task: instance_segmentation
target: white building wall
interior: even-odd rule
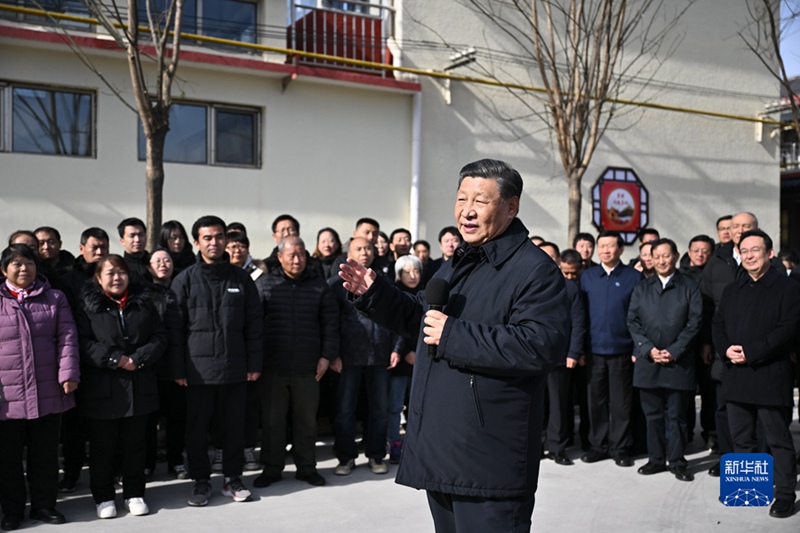
[[[262,166],[256,170],[166,163],[164,220],[176,218],[188,226],[200,215],[211,213],[247,224],[255,257],[266,255],[273,246],[269,224],[276,215],[289,211],[299,219],[310,248],[317,229],[332,225],[346,240],[359,216],[376,217],[387,232],[398,226],[409,227],[409,191],[411,175],[411,95],[352,84],[336,84],[300,77],[282,91],[280,75],[239,68],[212,67],[183,61],[175,88],[175,98],[259,107],[262,112]],[[582,230],[592,232],[590,188],[606,166],[633,167],[651,193],[651,224],[684,247],[692,235],[713,232],[716,217],[744,209],[755,211],[767,231],[778,241],[779,181],[777,138],[755,142],[754,124],[682,113],[625,108],[602,142],[583,180]],[[80,230],[96,224],[111,232],[124,216],[144,216],[144,164],[136,159],[136,119],[67,48],[6,39],[0,41],[0,79],[90,89],[97,93],[97,157],[93,159],[0,153],[0,234],[45,224],[61,228],[66,247],[75,251]],[[520,170],[526,183],[520,216],[532,232],[566,245],[567,188],[557,150],[542,119],[532,116],[507,89],[452,82],[450,106],[444,102],[441,81],[422,77],[420,232],[413,237],[435,241],[439,228],[453,223],[453,204],[458,170],[466,163],[483,157],[504,158]],[[777,86],[735,35],[747,16],[744,6],[697,0],[677,25],[684,38],[656,75],[654,87],[634,98],[682,107],[753,116],[778,95]],[[423,44],[437,42],[517,53],[516,45],[457,0],[397,0],[396,34],[403,49],[401,64],[424,69],[443,69],[452,50]],[[503,80],[540,85],[531,63],[510,60],[508,54],[492,59],[481,53],[479,63],[456,72],[483,77],[488,72]],[[103,73],[121,87],[129,86],[123,54],[107,53],[96,60]],[[287,12],[281,2],[267,2],[262,21],[283,25]]]
[[[761,143],[755,142],[755,124],[689,114],[637,108],[623,108],[615,127],[608,131],[583,179],[582,231],[597,232],[591,222],[591,187],[607,166],[633,167],[651,194],[651,226],[677,241],[683,252],[690,238],[699,232],[715,236],[714,221],[722,215],[748,209],[758,215],[762,226],[778,243],[779,219],[779,187],[778,138],[770,139],[768,133]],[[520,216],[531,231],[564,246],[567,238],[567,187],[557,149],[543,120],[533,116],[505,89],[453,81],[449,106],[441,95],[442,81],[423,80],[421,203],[423,236],[435,241],[438,229],[453,222],[452,203],[458,171],[463,164],[484,157],[505,159],[521,171],[526,185]],[[654,85],[640,94],[621,95],[656,103],[753,117],[778,96],[778,86],[735,33],[746,21],[746,7],[742,4],[697,0],[675,27],[683,37],[655,75]],[[455,50],[471,45],[479,48],[478,64],[457,69],[455,73],[485,78],[487,72],[504,81],[542,86],[533,64],[516,63],[501,57],[494,61],[479,49],[519,53],[519,48],[483,18],[465,7],[466,0],[435,2],[403,0],[403,64],[420,68],[443,69],[452,50],[414,45],[419,42],[450,43]]]
[[[308,82],[301,77],[282,92],[281,77],[242,69],[213,70],[184,61],[180,66],[173,97],[193,101],[243,105],[262,109],[262,167],[257,169],[166,163],[163,220],[178,219],[188,228],[202,214],[216,214],[229,222],[236,220],[247,225],[253,256],[264,257],[274,248],[269,224],[279,214],[290,213],[299,219],[309,248],[313,250],[317,230],[327,225],[336,228],[344,239],[352,233],[356,219],[365,215],[379,219],[388,229],[408,225],[408,192],[410,184],[411,122],[411,96],[372,88]],[[81,230],[96,224],[112,234],[112,252],[122,250],[113,233],[119,220],[131,216],[145,217],[144,163],[137,160],[137,118],[68,50],[58,47],[37,48],[21,47],[1,43],[0,78],[9,81],[53,85],[96,91],[97,129],[97,158],[90,159],[0,152],[0,232],[2,239],[16,229],[32,229],[40,225],[53,225],[61,230],[65,248],[76,252]],[[120,88],[129,85],[127,68],[121,53],[94,59],[99,69]]]

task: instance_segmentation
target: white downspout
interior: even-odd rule
[[[412,236],[412,241],[420,238],[419,228],[420,222],[419,204],[420,196],[421,140],[421,91],[413,94],[412,99],[411,180],[409,194],[409,215],[408,228]],[[393,57],[393,65],[402,66],[402,48],[399,43],[402,42],[403,16],[403,10],[395,7],[398,2],[390,0],[382,0],[382,5],[388,8],[384,14],[391,14],[392,19],[390,23],[394,31],[386,33],[391,35],[387,40],[387,46]],[[418,82],[417,76],[395,72],[396,79]]]
[[[409,229],[414,240],[420,239],[419,228],[420,219],[419,206],[420,189],[421,145],[421,92],[417,92],[412,97],[412,139],[411,162],[411,176],[409,222]]]

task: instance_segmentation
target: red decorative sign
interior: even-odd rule
[[[599,178],[592,189],[593,213],[593,222],[599,231],[608,230],[619,231],[626,243],[633,243],[640,229],[647,225],[649,217],[649,196],[647,190],[632,169],[608,167]]]

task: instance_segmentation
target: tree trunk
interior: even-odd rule
[[[581,168],[573,169],[567,174],[568,188],[568,237],[567,243],[570,248],[575,237],[580,232],[581,210],[582,195],[581,194],[581,182],[585,169]]]
[[[162,223],[163,194],[164,174],[163,160],[166,135],[166,129],[158,128],[154,135],[146,138],[146,199],[147,211],[146,215],[147,233],[147,248],[151,253],[157,248],[159,235]]]

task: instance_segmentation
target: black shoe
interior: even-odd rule
[[[71,479],[63,478],[58,484],[57,489],[59,493],[73,493],[76,489],[77,482]]]
[[[594,463],[608,458],[609,457],[607,453],[593,450],[590,450],[581,457],[581,461],[587,463]]]
[[[622,467],[629,467],[634,465],[633,461],[628,454],[624,452],[620,452],[614,456],[614,460],[616,465]]]
[[[548,453],[546,458],[552,459],[556,464],[561,465],[574,465],[574,462],[570,459],[563,453]]]
[[[794,502],[790,500],[786,499],[776,499],[770,509],[769,515],[773,517],[780,518],[785,518],[789,517],[793,514],[794,510]]]
[[[708,474],[713,477],[720,477],[720,464],[721,463],[717,462],[713,465],[712,465],[708,471]]]
[[[656,464],[648,461],[648,462],[637,470],[638,474],[645,475],[651,475],[667,471],[667,466],[664,464]]]
[[[694,481],[694,476],[692,472],[688,470],[687,466],[682,466],[680,467],[670,468],[670,472],[674,474],[675,478],[681,481],[689,482]]]
[[[253,482],[253,486],[257,488],[263,488],[267,487],[276,482],[281,481],[282,477],[281,474],[273,475],[263,472]]]
[[[323,486],[326,484],[326,480],[317,472],[315,471],[310,473],[306,474],[297,473],[295,477],[297,480],[304,481],[313,486]]]
[[[717,438],[714,434],[710,434],[706,440],[706,448],[712,453],[719,453],[719,446]]]
[[[10,531],[18,529],[24,517],[22,514],[8,514],[3,516],[2,520],[0,523],[0,528],[4,531]]]
[[[30,512],[30,517],[32,520],[36,520],[51,524],[62,524],[66,522],[65,516],[54,508],[42,509],[36,510],[32,509]]]

